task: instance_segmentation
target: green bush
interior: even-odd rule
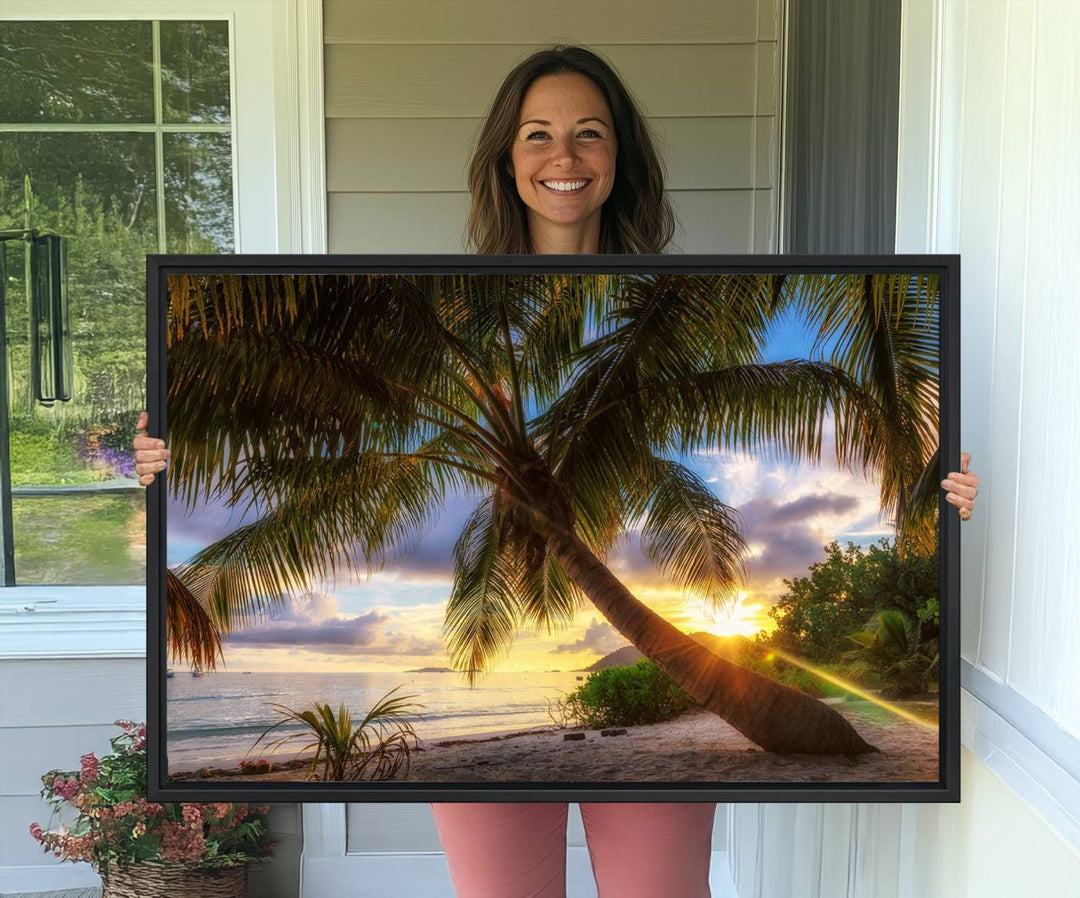
[[[654,663],[647,659],[641,659],[635,665],[609,667],[590,673],[582,685],[567,696],[564,708],[567,717],[590,729],[618,726],[628,726],[659,722],[670,719],[696,704],[691,696]]]
[[[850,691],[809,670],[775,656],[771,658],[767,655],[756,656],[747,651],[740,658],[740,664],[783,685],[790,686],[816,698],[845,697],[851,695]],[[815,662],[814,669],[864,688],[877,688],[877,677],[854,664],[841,662],[827,663]]]
[[[94,481],[97,477],[80,462],[72,446],[61,443],[54,433],[29,432],[13,429],[10,435],[10,451],[12,486],[83,484]]]

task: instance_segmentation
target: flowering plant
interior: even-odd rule
[[[275,845],[268,840],[267,807],[233,803],[157,803],[146,800],[147,759],[145,726],[121,719],[115,723],[124,732],[110,741],[114,752],[99,758],[92,753],[83,755],[79,772],[52,770],[42,776],[41,796],[53,807],[53,817],[70,807],[78,811],[75,822],[46,831],[35,821],[29,831],[45,850],[64,860],[90,862],[96,870],[106,876],[112,863],[122,868],[137,862],[177,862],[205,870],[268,860]]]

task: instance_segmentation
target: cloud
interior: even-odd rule
[[[566,643],[560,644],[551,651],[555,653],[568,653],[589,652],[599,655],[605,655],[629,644],[627,640],[606,621],[599,621],[594,617],[581,638],[572,643]]]
[[[743,506],[740,511],[744,519],[753,517],[758,508],[762,509],[769,524],[779,526],[801,523],[824,514],[831,515],[844,515],[859,509],[859,499],[850,495],[836,495],[816,494],[805,496],[785,505],[774,503],[767,499],[755,500]]]
[[[793,464],[716,449],[694,454],[684,460],[735,513],[736,520],[749,548],[747,590],[763,599],[777,598],[785,589],[782,580],[805,575],[812,564],[824,559],[824,546],[834,540],[866,544],[881,536],[893,536],[893,530],[881,521],[879,484],[858,473],[841,468],[835,462],[835,424],[830,417],[823,424],[821,462],[817,465]],[[631,533],[614,546],[608,561],[612,571],[639,592],[666,583],[641,549],[637,533]]]
[[[751,585],[759,591],[781,579],[801,575],[813,564],[824,557],[824,546],[833,538],[834,526],[860,512],[860,500],[854,496],[815,494],[802,497],[790,503],[782,503],[770,498],[756,498],[744,504],[740,510],[748,546],[760,548],[749,562]]]
[[[409,581],[451,582],[453,573],[453,548],[467,521],[479,500],[478,496],[453,493],[448,495],[433,524],[426,530],[421,539],[392,553],[388,559],[385,570],[389,573],[398,572],[400,577]]]
[[[273,647],[293,646],[320,652],[362,655],[440,655],[444,650],[442,640],[415,635],[404,635],[394,628],[396,621],[392,615],[377,608],[355,617],[342,616],[335,596],[318,593],[311,593],[272,613],[267,622],[242,629],[228,635],[225,641],[227,647],[238,645]]]

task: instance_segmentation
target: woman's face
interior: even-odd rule
[[[527,207],[530,231],[535,242],[538,230],[554,232],[588,228],[598,234],[601,209],[613,187],[617,146],[611,112],[601,90],[587,77],[577,73],[540,76],[529,88],[522,103],[511,151],[512,171],[520,197]]]

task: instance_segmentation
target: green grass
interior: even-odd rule
[[[53,434],[13,431],[10,435],[11,474],[13,486],[68,485],[89,483],[100,479],[98,475],[79,460],[73,446],[60,442]]]
[[[43,583],[77,585],[108,584],[137,584],[145,582],[145,499],[143,490],[132,490],[131,494],[83,495],[13,498],[13,506],[16,580],[21,584]]]

